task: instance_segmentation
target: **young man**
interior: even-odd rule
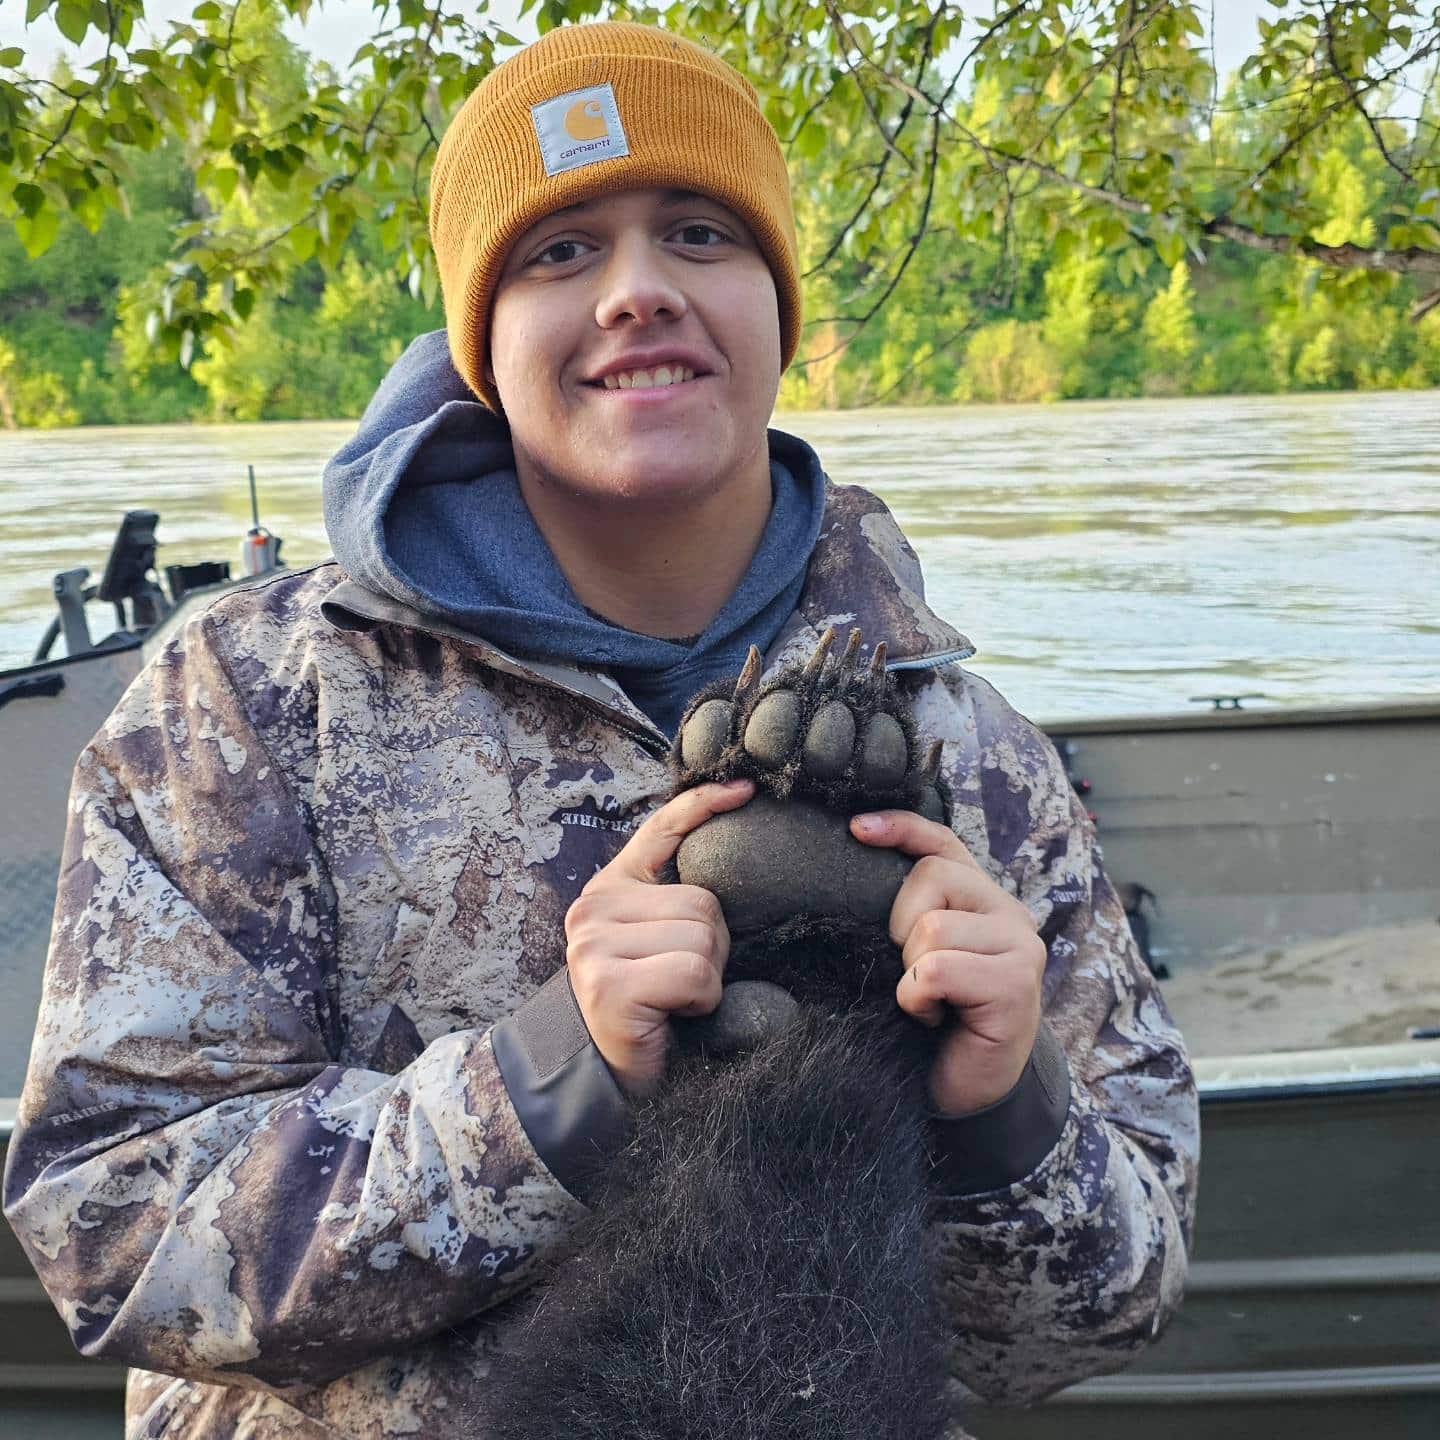
[[[765,426],[801,325],[796,250],[783,157],[747,83],[699,47],[644,27],[606,24],[556,30],[491,74],[452,123],[434,168],[431,227],[445,290],[448,334],[421,337],[396,366],[326,477],[326,515],[338,560],[222,598],[148,668],[79,763],[45,999],[6,1180],[6,1211],[84,1353],[130,1363],[130,1436],[448,1436],[504,1344],[524,1344],[508,1302],[565,1243],[632,1107],[663,1075],[670,1017],[714,1007],[730,939],[713,895],[659,880],[683,835],[750,798],[748,786],[702,786],[667,804],[666,750],[686,699],[758,646],[771,668],[807,652],[832,623],[887,642],[922,732],[943,742],[954,829],[895,811],[851,822],[858,840],[918,857],[890,918],[906,967],[896,1003],[947,1032],[930,1078],[936,1160],[936,1266],[953,1323],[953,1376],[986,1400],[1021,1401],[1125,1361],[1173,1311],[1183,1283],[1197,1149],[1195,1093],[1180,1040],[1134,947],[1086,819],[1048,742],[958,662],[969,645],[925,606],[918,565],[884,507],[861,489],[830,486],[808,445]]]

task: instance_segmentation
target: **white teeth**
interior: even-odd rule
[[[681,365],[671,366],[661,365],[653,371],[639,370],[607,374],[602,380],[606,389],[627,388],[659,388],[695,379],[695,371]]]

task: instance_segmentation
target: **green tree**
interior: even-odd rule
[[[1283,0],[1261,27],[1242,75],[1246,113],[1217,114],[1200,0],[1022,0],[997,12],[922,0],[755,0],[738,13],[731,0],[623,6],[599,0],[527,0],[541,26],[611,14],[661,21],[703,38],[752,77],[793,157],[829,155],[840,240],[822,268],[857,264],[864,279],[841,294],[841,341],[858,336],[892,298],[933,228],[985,243],[995,238],[1018,268],[1017,236],[1081,235],[1093,254],[1117,254],[1121,284],[1137,284],[1152,265],[1229,246],[1310,258],[1335,269],[1417,277],[1416,312],[1440,301],[1440,171],[1432,96],[1420,124],[1408,130],[1384,119],[1388,94],[1440,51],[1440,12],[1415,0]],[[514,43],[480,8],[376,0],[376,26],[343,76],[315,66],[303,86],[275,85],[273,58],[256,41],[251,12],[304,19],[313,0],[203,1],[157,45],[137,42],[144,0],[28,0],[29,15],[51,14],[72,41],[98,29],[106,48],[93,72],[58,83],[25,70],[23,49],[0,53],[0,203],[33,256],[55,243],[67,212],[94,231],[121,205],[138,155],[170,139],[189,147],[204,205],[175,232],[179,250],[155,284],[156,341],[171,357],[192,356],[254,315],[257,293],[279,294],[311,259],[338,273],[349,237],[366,219],[378,225],[387,264],[430,301],[436,276],[425,238],[424,187],[437,136],[455,105]],[[1316,166],[1337,133],[1354,123],[1383,167],[1384,224],[1369,243],[1322,239],[1331,204]]]
[[[1076,248],[1068,256],[1057,258],[1044,275],[1045,308],[1042,336],[1060,365],[1062,393],[1068,397],[1099,393],[1095,388],[1098,377],[1093,360],[1093,340],[1100,309],[1098,293],[1105,269],[1104,259]]]
[[[810,328],[780,397],[787,407],[943,403],[961,395],[1025,398],[1432,384],[1434,288],[1423,257],[1432,252],[1440,93],[1432,82],[1413,127],[1383,119],[1393,70],[1411,81],[1437,39],[1400,5],[1280,4],[1234,86],[1218,97],[1187,5],[1019,3],[960,33],[953,4],[807,8],[777,0],[733,11],[712,3],[633,10],[706,38],[754,77],[787,150],[794,182]],[[27,147],[44,162],[81,155],[103,128],[97,191],[128,202],[128,213],[25,179],[10,190],[15,227],[0,230],[0,321],[20,376],[50,375],[63,398],[50,413],[92,421],[355,415],[408,337],[441,323],[423,222],[424,181],[440,125],[469,84],[507,45],[482,12],[416,39],[439,12],[402,6],[345,77],[311,61],[283,32],[289,0],[250,0],[234,10],[206,2],[154,52],[128,51],[119,0],[111,56],[90,81],[61,68],[20,130],[0,55],[0,166]],[[132,115],[122,95],[168,73],[187,103]],[[417,91],[415,67],[443,39],[457,47]],[[544,3],[541,25],[615,7]],[[91,108],[102,80],[116,107],[97,117]],[[50,247],[31,260],[21,241]]]
[[[78,411],[69,403],[61,377],[50,371],[25,369],[11,344],[0,338],[0,422],[7,428],[53,428],[78,423]]]
[[[1198,346],[1188,265],[1182,259],[1172,267],[1168,285],[1151,300],[1146,310],[1142,327],[1148,365],[1147,388],[1152,393],[1171,394],[1184,392],[1188,378],[1189,364]]]
[[[967,345],[964,364],[957,384],[956,399],[967,401],[1024,403],[1051,401],[1059,397],[1062,377],[1060,360],[1046,344],[1039,324],[1024,323],[1011,319],[988,325],[976,333]]]

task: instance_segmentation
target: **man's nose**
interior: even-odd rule
[[[648,236],[632,235],[621,238],[614,246],[605,266],[596,311],[597,322],[603,328],[610,328],[627,320],[643,325],[660,318],[678,319],[688,307],[685,297],[657,244]]]

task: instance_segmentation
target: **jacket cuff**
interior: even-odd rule
[[[984,1109],[962,1117],[930,1116],[928,1128],[932,1192],[967,1196],[1005,1187],[1029,1175],[1054,1147],[1062,1133],[1069,1110],[1070,1075],[1063,1049],[1047,1025],[1042,1022],[1032,1054],[1018,1082],[1008,1094]]]
[[[491,1028],[491,1042],[497,1064],[514,1109],[536,1153],[564,1188],[584,1203],[607,1162],[625,1143],[629,1113],[627,1101],[591,1038],[575,998],[567,969],[562,968],[530,999]]]

